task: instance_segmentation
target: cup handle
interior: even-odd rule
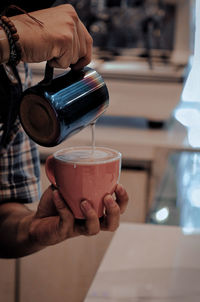
[[[54,158],[51,154],[47,159],[45,164],[45,168],[46,174],[50,182],[56,187],[57,187],[55,178],[54,173]]]

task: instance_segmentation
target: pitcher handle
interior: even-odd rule
[[[39,82],[39,84],[44,86],[47,85],[51,84],[53,78],[54,68],[49,65],[48,60],[46,63],[44,75],[44,79],[43,80]]]

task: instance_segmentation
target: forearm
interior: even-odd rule
[[[31,239],[30,232],[31,223],[32,223],[35,212],[30,211],[27,207],[21,204],[15,203],[7,203],[0,205],[0,258],[15,258],[25,256],[33,253],[45,247],[41,246]]]
[[[8,39],[4,30],[0,27],[0,64],[8,62],[10,53],[9,44]]]

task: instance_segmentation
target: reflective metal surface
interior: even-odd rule
[[[35,86],[30,88],[25,91],[21,102],[20,111],[20,116],[23,127],[29,136],[39,144],[45,146],[55,146],[71,135],[79,131],[88,125],[95,122],[98,117],[105,111],[109,101],[108,91],[105,83],[101,76],[94,70],[88,67],[87,67],[82,70],[77,72],[71,70],[59,76],[48,83],[44,81]]]

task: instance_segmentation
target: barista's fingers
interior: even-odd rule
[[[95,211],[91,205],[87,200],[85,200],[81,202],[81,208],[86,219],[85,223],[85,227],[86,231],[85,230],[85,235],[90,235],[88,236],[95,235],[100,231],[100,226],[99,219]]]
[[[77,70],[81,69],[85,66],[89,64],[91,60],[91,49],[89,49],[87,53],[84,57],[80,58],[76,64],[73,64],[71,65],[72,69]]]
[[[128,202],[129,199],[128,194],[124,188],[121,184],[118,184],[116,187],[115,191],[116,199],[117,202],[120,208],[120,211],[122,215],[125,212]]]
[[[58,191],[59,190],[54,190],[53,193],[53,201],[57,211],[60,217],[60,224],[63,225],[65,224],[66,227],[71,225],[71,224],[74,219],[72,214],[70,210],[64,201],[62,197]]]
[[[75,45],[73,50],[73,48],[65,49],[61,56],[59,53],[59,56],[55,57],[48,61],[48,62],[51,67],[58,68],[63,68],[65,69],[69,67],[72,62],[77,62],[79,58],[78,53],[76,48],[77,48],[77,43],[74,43],[76,46]]]
[[[104,197],[104,202],[106,209],[106,216],[104,220],[104,224],[102,225],[102,229],[105,230],[110,231],[114,231],[118,228],[120,219],[120,209],[118,205],[110,194],[109,194]]]
[[[64,56],[58,58],[54,58],[48,61],[48,63],[51,67],[58,68],[68,68],[71,62],[70,58],[66,56],[62,55]]]
[[[78,30],[74,36],[74,39],[73,44],[71,50],[70,48],[66,48],[64,53],[59,57],[56,57],[49,61],[50,65],[50,66],[60,68],[66,68],[70,66],[73,70],[78,70],[89,64],[91,60],[92,56],[92,50],[93,40],[86,29],[85,29],[84,25],[80,22],[79,26],[77,30]]]
[[[90,63],[92,58],[92,50],[93,40],[91,36],[87,34],[83,37],[85,40],[86,41],[79,43],[81,44],[80,57],[75,64],[71,64],[71,67],[75,70],[77,70],[82,69],[82,68]]]
[[[79,70],[83,68],[85,66],[89,64],[91,60],[90,59],[89,57],[85,57],[83,58],[82,58],[79,60],[78,61],[76,64],[72,64],[71,66],[73,70]]]

